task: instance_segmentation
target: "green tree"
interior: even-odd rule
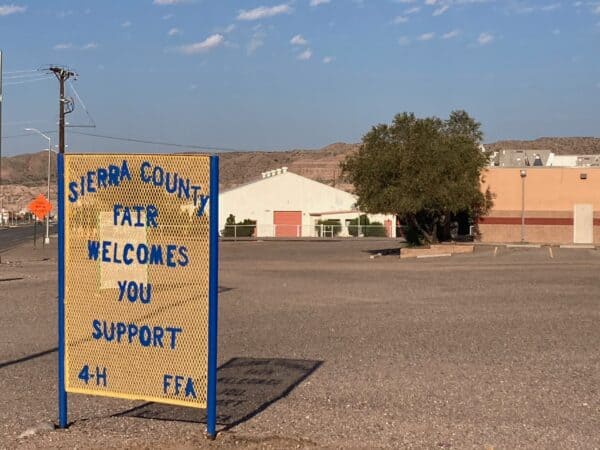
[[[474,221],[491,207],[491,195],[480,191],[481,174],[488,162],[488,156],[480,150],[482,135],[480,124],[463,111],[453,111],[447,120],[434,117],[418,118],[412,113],[404,113],[396,115],[391,125],[383,124],[376,125],[363,137],[362,144],[358,152],[349,156],[342,163],[342,171],[347,180],[353,184],[358,198],[358,205],[361,210],[370,213],[392,213],[398,215],[403,223],[414,229],[423,240],[430,243],[449,238],[452,216],[467,211]]]
[[[241,222],[236,223],[235,215],[231,214],[227,217],[224,230],[222,230],[222,236],[227,237],[252,237],[254,234],[256,226],[256,221],[249,219],[245,219]]]

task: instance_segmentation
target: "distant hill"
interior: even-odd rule
[[[36,186],[47,182],[47,175],[48,151],[41,151],[41,152],[25,154],[11,157],[2,157],[2,184],[18,184],[26,186]],[[56,155],[51,152],[51,171],[55,175],[56,161]]]
[[[263,151],[222,153],[220,157],[221,165],[221,189],[226,190],[259,179],[261,172],[286,166],[292,172],[344,190],[351,191],[352,187],[341,179],[339,164],[347,155],[358,150],[360,144],[335,143],[317,150]],[[2,158],[2,174],[4,189],[4,203],[6,208],[16,210],[23,208],[37,193],[45,193],[47,166],[47,152],[41,152]],[[489,150],[514,149],[550,150],[556,154],[600,154],[600,138],[586,137],[559,137],[555,138],[544,137],[530,141],[506,140],[484,145]],[[53,176],[51,196],[55,197],[55,156],[52,155]]]
[[[549,150],[558,155],[570,155],[577,154],[581,155],[600,154],[600,138],[590,137],[542,137],[537,139],[528,141],[518,140],[506,140],[484,145],[486,149],[494,151],[505,149],[542,150]]]
[[[358,144],[335,143],[318,150],[310,150],[238,152],[224,153],[220,154],[220,179],[221,189],[226,190],[259,179],[262,172],[286,166],[292,172],[348,191],[352,186],[341,182],[339,163],[350,153],[358,149]],[[47,151],[2,158],[2,183],[4,187],[4,205],[6,209],[19,210],[25,207],[31,199],[40,193],[46,195]],[[55,155],[52,153],[52,172],[51,197],[55,198]]]
[[[229,189],[260,178],[260,173],[285,166],[292,172],[341,189],[350,189],[349,185],[342,183],[339,164],[347,155],[358,149],[359,144],[334,143],[319,150],[301,150],[266,152],[246,152],[224,153],[220,155],[220,175],[223,189]]]

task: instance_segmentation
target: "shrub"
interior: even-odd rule
[[[357,237],[359,229],[358,223],[360,218],[360,228],[361,234],[365,235],[365,230],[364,226],[370,223],[369,219],[367,215],[363,214],[358,218],[350,220],[348,226],[348,231],[351,236]]]
[[[387,232],[384,226],[379,222],[373,222],[364,230],[364,235],[368,237],[387,237]]]
[[[358,218],[350,220],[348,226],[348,231],[351,236],[357,237],[359,229],[360,229],[360,234],[366,237],[387,237],[387,232],[384,226],[379,222],[373,222],[371,223],[367,215],[364,214],[360,216],[360,228],[359,226]]]
[[[254,236],[256,227],[256,221],[249,219],[245,219],[241,222],[236,223],[234,214],[230,214],[226,220],[225,228],[222,232],[222,237],[250,237]]]

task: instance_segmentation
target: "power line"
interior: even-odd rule
[[[37,76],[45,74],[42,71],[38,70],[34,70],[34,71],[18,73],[14,72],[5,72],[5,74],[9,74],[3,78],[6,78],[4,79],[20,78]]]
[[[85,112],[91,124],[87,125],[68,125],[66,126],[73,127],[86,127],[95,128],[96,124],[93,118],[87,109],[83,101],[79,95],[73,84],[72,84],[70,80],[66,81],[68,82],[69,86],[74,93],[77,99],[83,108],[84,112]]]
[[[36,69],[32,69],[28,70],[24,70],[10,71],[3,72],[6,74],[12,74],[23,73],[38,72],[38,70]]]
[[[139,138],[132,138],[115,136],[75,131],[71,131],[71,134],[74,134],[98,138],[118,141],[139,143],[172,147],[193,149],[202,150],[208,150],[224,152],[243,152],[248,150],[231,148],[199,145],[195,144],[186,144],[169,142],[157,141]],[[36,133],[24,133],[6,136],[2,139],[26,137],[34,135]],[[56,134],[57,130],[46,130],[42,133],[49,134]]]
[[[221,147],[197,145],[195,144],[186,144],[157,141],[135,138],[122,137],[105,135],[92,133],[72,131],[71,133],[81,135],[111,140],[157,145],[182,148],[205,150],[239,152],[246,150],[238,149]]]
[[[26,74],[16,75],[12,75],[4,77],[5,80],[12,79],[24,79],[31,78],[43,75],[45,74],[39,72],[35,72],[35,73]]]
[[[29,124],[38,123],[50,123],[53,121],[49,119],[36,119],[34,120],[27,120],[13,121],[3,122],[4,127],[5,126],[16,126]]]
[[[32,136],[37,135],[36,133],[22,133],[20,134],[10,135],[6,136],[2,136],[2,139],[16,138]],[[58,132],[55,130],[46,130],[41,132],[48,134],[54,134]]]
[[[248,151],[244,149],[210,146],[206,146],[194,144],[186,144],[151,140],[139,138],[132,138],[106,135],[102,134],[75,131],[71,131],[71,134],[74,134],[103,139],[127,142],[166,146],[171,147],[194,149],[201,150],[208,150],[224,152],[243,152]],[[36,135],[36,133],[22,133],[2,137],[2,139],[19,138]],[[57,130],[43,130],[42,132],[46,134],[56,134]]]
[[[46,76],[41,78],[30,79],[19,81],[4,83],[4,86],[11,86],[24,84],[34,82],[47,80],[51,78],[51,77]]]

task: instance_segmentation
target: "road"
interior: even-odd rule
[[[473,254],[434,259],[402,260],[393,255],[369,258],[397,245],[394,241],[222,242],[221,249],[219,328],[219,434],[215,443],[204,439],[203,413],[195,409],[69,393],[69,431],[43,429],[33,436],[18,438],[27,429],[57,420],[57,308],[56,239],[49,246],[33,251],[28,243],[8,251],[0,269],[0,363],[0,449],[73,448],[208,448],[279,449],[283,448],[552,449],[600,449],[600,364],[599,251],[583,249],[516,249],[481,247]]]
[[[25,225],[12,228],[8,228],[0,229],[0,252],[8,249],[28,240],[33,241],[34,231],[33,225]],[[43,237],[45,233],[45,226],[40,224],[38,227],[38,238],[41,238],[40,245],[43,244]],[[58,231],[56,225],[50,225],[50,234],[54,234]]]

